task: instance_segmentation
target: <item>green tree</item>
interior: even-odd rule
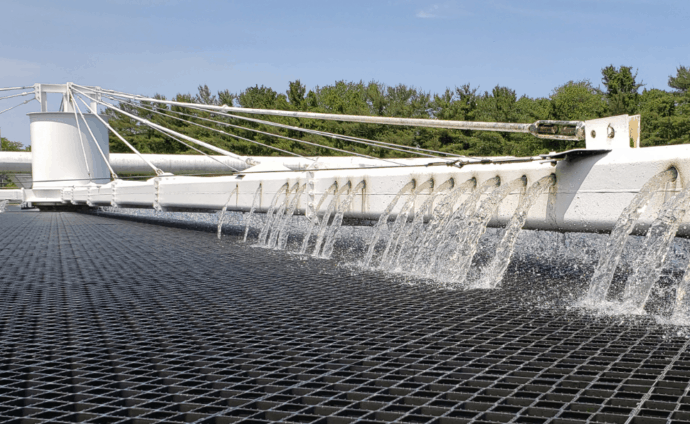
[[[0,142],[1,148],[0,150],[5,151],[27,151],[31,150],[29,148],[25,148],[22,143],[8,140],[7,138],[3,137],[2,137]]]
[[[676,90],[680,92],[687,92],[690,87],[690,68],[683,66],[678,66],[676,76],[669,76],[668,85]]]
[[[306,88],[299,79],[288,83],[289,87],[286,93],[289,102],[294,108],[298,110],[302,110],[305,106],[305,100]]]
[[[204,84],[198,86],[198,93],[194,99],[196,103],[204,104],[209,105],[218,105],[218,98],[214,95],[212,95],[208,86]]]
[[[549,97],[550,103],[550,118],[556,120],[585,120],[598,118],[603,116],[606,110],[606,104],[601,92],[593,86],[589,80],[582,80],[580,81],[570,81],[554,89]]]
[[[268,87],[255,85],[255,87],[250,87],[248,88],[237,96],[237,100],[241,107],[250,108],[275,109],[288,109],[287,97],[283,94],[279,94],[274,90]]]
[[[624,66],[617,67],[610,65],[602,69],[602,82],[606,88],[605,96],[608,104],[608,111],[610,115],[635,114],[639,109],[639,89],[645,85],[637,81],[637,70],[633,75],[632,67]]]

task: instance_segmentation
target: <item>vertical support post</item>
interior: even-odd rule
[[[630,147],[640,148],[641,121],[641,115],[636,115],[630,116],[629,126],[630,130],[630,135],[631,141],[633,145]]]
[[[36,84],[34,85],[35,93],[35,97],[37,101],[39,101],[41,108],[41,112],[47,112],[47,98],[46,94],[43,90],[42,84]]]
[[[93,100],[90,101],[90,106],[91,110],[96,111],[98,110],[98,105],[97,101],[101,101],[100,87],[96,87],[97,91],[93,93],[92,92],[92,96]]]

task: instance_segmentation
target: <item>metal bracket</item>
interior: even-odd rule
[[[566,157],[587,156],[591,156],[609,153],[612,149],[573,149],[568,151],[538,155],[544,159],[565,159]]]
[[[617,116],[585,121],[585,134],[586,148],[589,150],[595,150],[630,149],[630,117],[626,114]]]

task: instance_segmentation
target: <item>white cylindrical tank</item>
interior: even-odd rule
[[[78,126],[73,112],[40,112],[28,114],[30,118],[30,125],[32,160],[33,188],[36,197],[43,197],[48,201],[56,197],[52,191],[59,191],[62,187],[87,185],[91,182],[102,184],[110,182],[110,173],[104,160],[94,143],[98,143],[105,156],[109,156],[108,130],[93,113],[83,115],[95,137],[95,141],[80,116]]]

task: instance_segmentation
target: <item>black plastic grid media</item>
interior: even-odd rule
[[[233,423],[297,422],[304,423],[466,423],[470,422],[569,423],[581,422],[644,423],[690,422],[690,355],[685,338],[666,337],[656,326],[629,326],[554,309],[530,309],[513,296],[512,290],[455,292],[432,289],[425,284],[409,285],[375,273],[341,270],[332,261],[314,260],[242,245],[229,236],[219,243],[213,234],[72,213],[6,212],[0,218],[0,422],[178,423],[183,422]]]

